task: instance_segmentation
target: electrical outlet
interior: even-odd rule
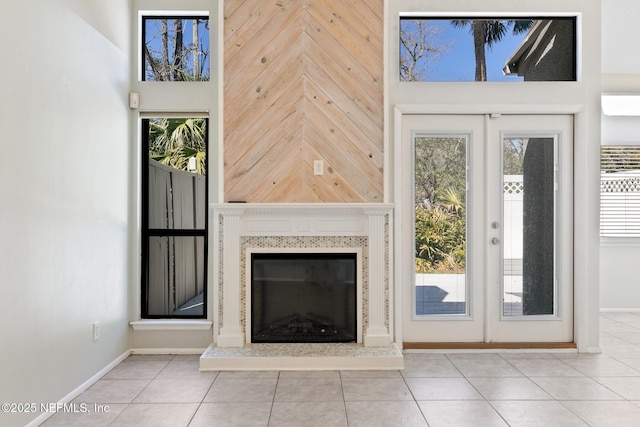
[[[314,160],[314,175],[323,175],[324,173],[324,167],[323,160]]]
[[[101,332],[101,328],[99,320],[93,323],[93,341],[98,341],[100,338]]]

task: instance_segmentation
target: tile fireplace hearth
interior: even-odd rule
[[[200,358],[200,370],[277,369],[402,369],[402,355],[393,339],[394,319],[392,267],[392,226],[393,206],[386,204],[213,204],[212,213],[215,245],[212,250],[215,261],[213,294],[214,328],[213,343]],[[279,254],[289,260],[294,253],[303,258],[315,253],[325,259],[324,254],[352,254],[356,260],[353,289],[349,294],[334,295],[332,291],[314,294],[317,300],[333,300],[333,305],[347,297],[355,307],[355,334],[344,342],[276,342],[262,343],[252,337],[252,327],[257,323],[252,321],[252,256],[265,254]],[[296,313],[285,323],[283,318],[271,319],[271,324],[297,331],[317,327],[316,335],[328,328],[334,327],[328,319],[330,310],[289,304],[289,310]],[[316,267],[318,279],[307,284],[307,292],[316,292],[328,278]],[[291,288],[291,283],[278,283],[284,289],[283,298],[293,299],[298,289],[302,292],[304,288]],[[286,282],[296,282],[291,278],[281,278]],[[344,316],[338,316],[338,324]]]

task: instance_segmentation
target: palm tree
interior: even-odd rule
[[[525,32],[532,26],[534,21],[530,19],[526,20],[491,20],[478,19],[474,20],[452,20],[451,22],[454,27],[459,28],[469,27],[474,40],[474,50],[476,62],[475,81],[487,81],[486,68],[485,45],[492,49],[493,44],[500,41],[511,28],[514,35],[520,34]]]
[[[150,133],[149,154],[152,159],[180,170],[189,170],[189,159],[193,157],[196,161],[196,168],[195,172],[201,175],[206,175],[206,120],[197,118],[183,119],[171,119],[164,118],[150,120]]]

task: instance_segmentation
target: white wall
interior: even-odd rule
[[[640,241],[636,240],[632,242],[622,242],[602,241],[601,246],[600,273],[600,309],[640,309],[640,262]]]
[[[602,0],[602,93],[640,93],[640,55],[629,54],[629,42],[637,39],[638,28],[629,21],[640,14],[640,3],[636,0]],[[600,260],[600,309],[640,309],[640,246],[638,239],[610,239],[601,241]],[[640,117],[609,117],[602,115],[602,145],[640,145]]]
[[[0,402],[33,402],[39,404],[59,401],[129,349],[127,316],[128,310],[127,279],[129,260],[127,252],[129,203],[129,129],[127,104],[129,57],[129,6],[126,0],[32,0],[1,2],[0,50],[3,58],[0,70],[0,272],[0,344]],[[0,424],[4,426],[25,425],[38,414],[9,415],[0,412]],[[92,341],[92,323],[101,321],[102,335],[98,342]]]

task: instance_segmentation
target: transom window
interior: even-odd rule
[[[141,48],[142,56],[142,73],[141,80],[148,81],[209,81],[210,75],[209,16],[187,16],[173,15],[171,16],[142,16],[142,44]]]
[[[570,17],[445,17],[400,17],[400,81],[438,82],[491,81],[576,81],[576,17]]]

